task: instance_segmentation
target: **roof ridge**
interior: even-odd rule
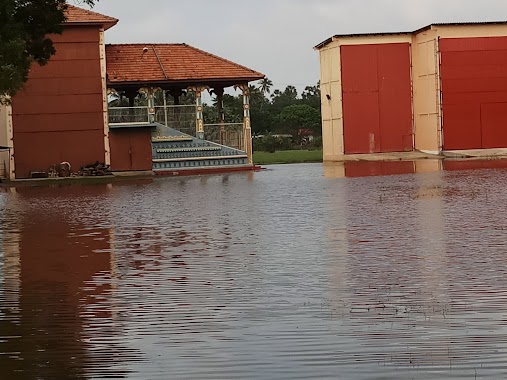
[[[151,47],[153,51],[154,52],[160,67],[164,75],[167,80],[169,79],[169,77],[163,64],[156,49],[156,45],[153,45],[152,43]]]
[[[112,27],[117,24],[119,20],[113,17],[109,16],[93,11],[70,4],[67,3],[64,13],[65,15],[65,20],[64,24],[71,25],[78,25],[82,24],[95,25],[100,25],[106,30]]]
[[[83,11],[88,14],[101,17],[106,18],[112,21],[119,21],[119,20],[111,16],[105,15],[101,13],[96,12],[89,9],[84,8],[76,6],[71,4],[67,4],[67,10],[70,9],[75,9]]]

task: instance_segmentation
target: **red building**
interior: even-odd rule
[[[248,82],[264,78],[262,74],[184,44],[150,45],[105,45],[104,32],[118,23],[117,19],[69,5],[63,34],[52,36],[56,53],[46,66],[34,65],[24,88],[12,100],[12,106],[0,108],[0,145],[10,149],[0,153],[0,175],[12,179],[29,178],[35,174],[46,176],[52,167],[59,167],[63,163],[70,163],[72,173],[88,164],[97,162],[110,165],[113,171],[153,170],[158,173],[194,169],[251,169],[251,139],[248,100]],[[223,117],[207,129],[203,119],[201,93],[206,90],[213,90],[220,106],[224,88],[237,86],[244,90],[245,104],[243,123],[235,126],[237,136],[241,135],[242,144],[229,150],[219,149],[220,144],[225,145],[228,127]],[[181,94],[192,90],[196,99],[193,105],[179,106],[178,101]],[[108,109],[111,93],[130,101],[118,107]],[[182,115],[187,115],[186,130],[173,128],[180,126]],[[145,96],[146,104],[135,104],[140,92]],[[156,104],[155,99],[163,99],[163,104]]]
[[[324,160],[329,161],[342,160],[344,155],[357,154],[402,152],[416,150],[436,154],[446,151],[507,148],[507,22],[433,24],[412,32],[335,35],[315,47],[320,51]]]

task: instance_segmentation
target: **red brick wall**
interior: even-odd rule
[[[31,171],[47,171],[51,164],[58,164],[64,161],[70,162],[74,171],[83,165],[97,161],[103,162],[105,158],[101,70],[100,65],[100,32],[98,27],[81,27],[73,26],[66,28],[62,35],[52,37],[57,52],[46,66],[34,65],[24,89],[13,98],[13,117],[16,178],[28,178]]]

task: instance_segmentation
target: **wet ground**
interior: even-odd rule
[[[108,185],[45,187],[25,187],[0,191],[0,379],[355,379],[501,379],[507,376],[507,245],[506,240],[507,166],[505,162],[446,163],[429,161],[406,163],[366,163],[272,166],[268,171],[209,177],[170,178]]]

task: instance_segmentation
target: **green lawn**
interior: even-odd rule
[[[288,151],[278,151],[274,153],[262,152],[254,152],[253,157],[254,164],[260,165],[279,164],[308,163],[321,162],[323,161],[323,156],[322,150],[314,150],[310,151],[304,150],[290,150]]]

